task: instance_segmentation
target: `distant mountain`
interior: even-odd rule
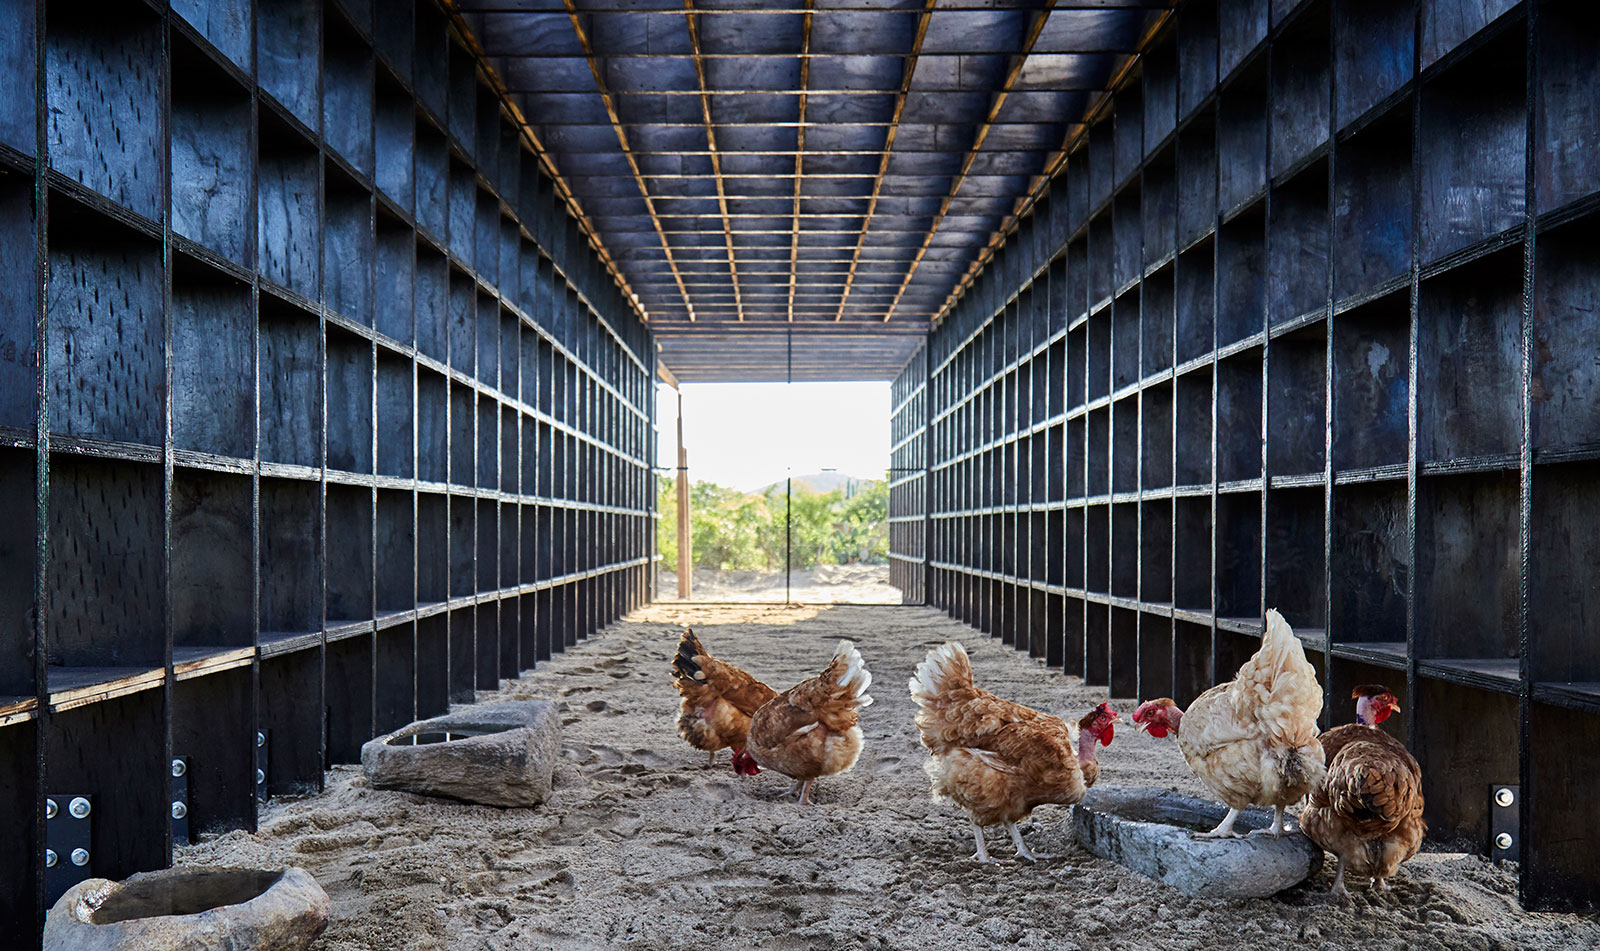
[[[804,486],[819,494],[825,493],[843,487],[848,495],[868,481],[854,476],[836,472],[820,472],[806,475],[797,475],[793,477],[793,485],[797,490]],[[782,493],[785,487],[785,482],[781,480],[754,490],[754,494],[765,494],[774,489]]]

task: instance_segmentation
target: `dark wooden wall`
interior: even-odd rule
[[[1600,828],[1584,817],[1597,785],[1589,753],[1600,718],[1600,206],[1600,11],[1579,0],[1188,0],[1100,112],[1064,168],[894,386],[896,464],[927,469],[902,474],[893,489],[895,578],[911,599],[926,601],[1119,697],[1172,695],[1182,703],[1231,673],[1256,645],[1265,608],[1282,608],[1329,686],[1327,723],[1349,722],[1351,685],[1382,680],[1403,696],[1403,732],[1424,767],[1432,838],[1491,854],[1489,784],[1520,785],[1522,899],[1532,908],[1590,908],[1600,901]]]
[[[0,804],[0,936],[31,944],[46,900],[47,795],[91,796],[91,860],[75,874],[118,878],[170,862],[171,758],[188,757],[189,827],[196,832],[255,827],[259,731],[264,738],[265,793],[318,789],[328,765],[355,762],[362,742],[533,667],[646,599],[653,534],[653,358],[650,334],[618,291],[442,8],[427,0],[0,0],[0,499]]]

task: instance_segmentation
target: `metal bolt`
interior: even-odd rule
[[[58,857],[56,852],[51,849],[45,849],[45,863],[47,868],[54,868],[58,861]]]
[[[184,819],[187,814],[187,805],[181,801],[174,801],[171,806],[171,817],[176,820]]]
[[[75,848],[70,854],[70,858],[73,864],[80,867],[88,864],[90,857],[89,852],[82,848]]]
[[[1504,807],[1511,807],[1515,801],[1513,792],[1508,788],[1501,788],[1495,791],[1494,799],[1497,805]]]
[[[265,745],[266,739],[264,732],[258,731],[256,734],[256,746],[261,747]]]
[[[1495,844],[1498,849],[1503,850],[1509,850],[1513,844],[1513,839],[1510,833],[1502,832],[1495,837]]]
[[[58,812],[58,806],[56,802],[53,798],[47,798],[46,803],[46,813],[47,819],[51,819],[55,818]]]
[[[185,760],[174,758],[171,764],[171,773],[172,777],[177,778],[184,776],[187,770]]]
[[[70,815],[75,818],[80,819],[86,818],[91,813],[91,806],[89,801],[83,797],[75,797],[70,801],[68,809]]]
[[[266,779],[264,771],[258,768],[256,771],[256,783],[259,785],[265,783]]]

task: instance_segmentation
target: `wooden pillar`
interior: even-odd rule
[[[677,399],[677,546],[678,553],[677,595],[680,600],[687,600],[691,598],[692,552],[692,542],[689,517],[689,492],[687,451],[684,445],[683,430],[683,403],[680,389]]]

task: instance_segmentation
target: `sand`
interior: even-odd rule
[[[998,693],[1058,714],[1077,716],[1104,696],[926,608],[655,605],[645,609],[484,699],[551,696],[565,706],[565,748],[553,798],[537,810],[498,810],[368,789],[355,766],[334,769],[322,794],[267,804],[257,833],[231,833],[180,851],[179,863],[306,867],[332,895],[335,915],[319,951],[399,949],[879,949],[1244,949],[1575,949],[1600,947],[1600,923],[1593,918],[1522,913],[1515,904],[1515,869],[1463,854],[1424,853],[1402,868],[1392,893],[1373,896],[1360,884],[1349,908],[1327,897],[1332,864],[1307,885],[1263,901],[1196,901],[1079,850],[1068,838],[1066,807],[1037,809],[1026,837],[1035,850],[1061,853],[1057,860],[972,864],[969,826],[952,805],[930,800],[905,682],[928,647],[953,637],[967,643],[981,682]],[[746,780],[683,743],[673,731],[677,700],[667,677],[668,659],[684,622],[693,622],[709,647],[782,687],[816,672],[840,637],[855,638],[874,673],[875,704],[863,713],[866,749],[853,771],[817,782],[817,804],[806,809],[782,798],[789,781],[770,772]],[[1174,745],[1125,730],[1101,754],[1104,782],[1149,784],[1200,792]],[[996,857],[1011,858],[1012,848],[995,829],[988,842]]]
[[[792,602],[804,604],[902,604],[902,592],[890,584],[889,565],[850,564],[846,565],[827,565],[795,570],[788,579],[788,586],[783,572],[741,571],[721,571],[698,568],[694,570],[690,600],[720,602]],[[658,579],[657,590],[665,593],[662,601],[676,601],[676,574],[662,572]]]

